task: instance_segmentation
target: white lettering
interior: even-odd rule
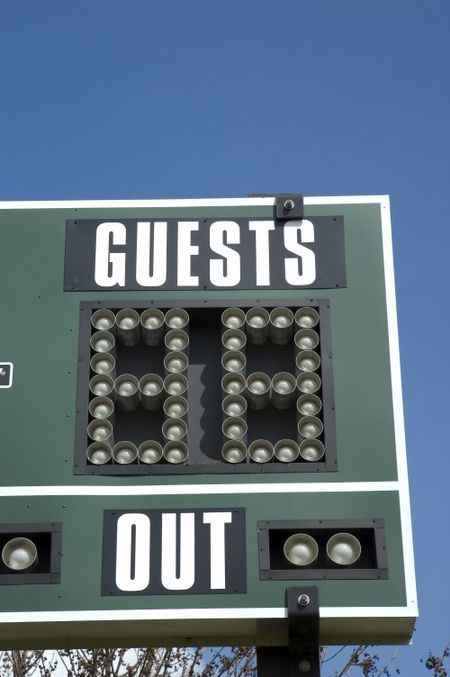
[[[192,587],[195,581],[195,513],[182,513],[178,516],[180,521],[179,558],[179,576],[177,576],[177,515],[170,513],[162,513],[161,572],[161,584],[168,590],[186,590]]]
[[[199,286],[199,277],[191,275],[191,260],[193,256],[198,256],[199,252],[199,246],[191,244],[192,232],[199,230],[199,222],[180,221],[178,224],[178,236],[177,259],[177,282],[178,286]]]
[[[240,255],[238,252],[224,244],[224,240],[229,244],[240,244],[240,229],[238,223],[231,221],[217,221],[211,224],[210,233],[210,249],[224,258],[210,260],[210,280],[212,284],[218,287],[229,286],[234,286],[239,284],[241,278]]]
[[[151,242],[151,222],[137,222],[136,281],[140,286],[147,287],[158,287],[165,283],[167,275],[167,222],[154,222],[153,229],[153,248]],[[152,269],[152,274],[150,274],[150,266]]]
[[[225,524],[232,523],[232,516],[231,512],[208,512],[203,514],[203,524],[210,524],[210,589],[226,589],[225,557]]]
[[[255,254],[256,276],[256,286],[265,286],[270,285],[270,265],[269,242],[269,232],[275,230],[275,225],[274,221],[249,221],[249,230],[255,232]]]
[[[120,516],[117,521],[116,577],[116,584],[119,590],[126,592],[132,592],[141,591],[147,588],[150,582],[150,519],[143,513],[128,513]]]
[[[290,257],[285,259],[285,277],[287,283],[294,286],[309,285],[315,281],[316,277],[316,270],[315,253],[298,242],[298,235],[300,232],[300,241],[306,243],[314,243],[314,226],[312,222],[308,220],[286,222],[284,229],[284,244],[287,250],[297,255],[297,258]],[[299,261],[299,257],[302,262],[301,268],[302,272],[300,274]]]
[[[97,227],[96,232],[95,267],[95,281],[98,286],[105,287],[111,287],[115,285],[125,286],[125,261],[126,257],[125,253],[110,253],[110,244],[115,245],[126,245],[126,229],[124,224],[117,222],[103,222]],[[108,272],[111,264],[111,274]]]

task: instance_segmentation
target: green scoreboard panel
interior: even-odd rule
[[[2,464],[0,495],[0,647],[150,646],[239,644],[280,645],[288,642],[285,597],[288,587],[318,586],[321,643],[407,643],[417,614],[401,390],[389,206],[387,197],[292,198],[279,196],[212,200],[1,203],[0,443]]]

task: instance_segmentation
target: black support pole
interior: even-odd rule
[[[257,647],[258,677],[320,677],[319,640],[319,614],[318,587],[300,587],[298,588],[288,588],[286,592],[286,601],[288,621],[288,645],[273,647]]]

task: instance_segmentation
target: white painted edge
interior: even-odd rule
[[[402,541],[403,549],[406,595],[408,606],[414,616],[418,615],[417,595],[414,562],[413,542],[408,477],[402,389],[398,327],[396,302],[394,268],[392,236],[389,197],[385,196],[380,200],[386,299],[391,381],[394,427],[399,488],[400,512],[402,527]]]
[[[270,206],[275,204],[275,197],[271,197],[190,199],[145,199],[123,200],[67,200],[45,201],[0,201],[0,209],[45,209],[112,208],[148,208],[209,207],[256,206]],[[381,203],[387,196],[332,196],[304,197],[304,205],[353,204]]]
[[[86,611],[18,612],[0,612],[0,623],[64,622],[84,622],[158,620],[200,620],[245,619],[287,619],[287,611],[285,607],[269,607],[267,608],[228,608],[220,609],[216,608],[206,609],[199,608],[185,609],[158,609],[108,610],[104,611],[90,610]],[[403,607],[320,607],[320,617],[325,618],[364,618],[368,617],[385,618],[409,617],[409,608]]]
[[[62,498],[70,496],[151,496],[194,495],[217,495],[311,493],[386,492],[399,491],[399,483],[395,481],[387,482],[334,482],[309,484],[305,483],[296,483],[252,484],[248,483],[236,484],[175,485],[103,486],[63,486],[59,485],[37,486],[20,486],[0,487],[0,497],[39,496],[61,496]]]

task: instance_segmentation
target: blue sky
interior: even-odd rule
[[[0,0],[0,200],[211,197],[239,197],[248,193],[300,191],[306,195],[391,194],[391,201],[405,408],[420,610],[414,647],[400,650],[398,665],[405,675],[421,674],[418,660],[429,648],[440,652],[450,637],[448,578],[450,546],[448,536],[449,436],[449,333],[450,91],[450,5],[447,0],[409,1],[316,0],[181,1],[119,0]]]

